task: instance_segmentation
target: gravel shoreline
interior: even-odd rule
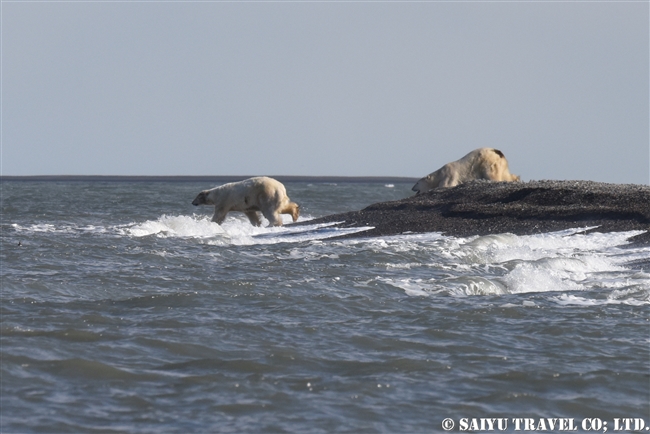
[[[631,184],[611,184],[588,181],[537,181],[508,183],[500,182],[475,181],[452,188],[434,190],[397,201],[377,203],[360,210],[327,216],[309,221],[309,224],[336,222],[338,227],[350,227],[373,226],[373,229],[345,236],[345,238],[383,236],[410,233],[441,232],[448,235],[461,236],[483,235],[501,233],[513,233],[519,235],[533,234],[575,228],[597,227],[587,231],[610,232],[641,230],[647,231],[629,239],[635,244],[650,244],[650,186]]]

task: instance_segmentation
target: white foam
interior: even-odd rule
[[[407,295],[412,296],[428,296],[432,294],[432,291],[427,291],[426,288],[429,285],[425,284],[421,279],[410,280],[412,279],[392,279],[378,278],[377,280],[398,288],[402,289]]]
[[[409,296],[427,296],[443,293],[459,297],[478,295],[502,295],[508,293],[507,289],[498,281],[479,276],[465,276],[458,278],[448,278],[428,281],[420,279],[400,279],[378,278],[377,280],[401,289]]]
[[[504,234],[465,238],[439,237],[425,239],[419,236],[402,236],[397,238],[400,247],[395,247],[396,252],[407,246],[412,251],[418,251],[430,262],[424,265],[436,270],[440,278],[431,280],[387,278],[384,282],[402,289],[408,295],[425,295],[443,292],[454,296],[536,293],[563,293],[590,290],[611,290],[607,303],[645,304],[650,298],[650,276],[644,272],[633,272],[626,264],[633,258],[643,259],[650,257],[650,247],[626,248],[627,239],[642,232],[599,233],[583,234],[584,228],[551,233],[523,236]],[[392,264],[384,264],[388,268],[395,270],[414,268],[413,262]],[[630,287],[634,290],[633,297],[626,292]],[[445,277],[447,269],[453,277]]]
[[[589,228],[583,228],[533,235],[518,236],[513,234],[502,234],[477,237],[467,239],[458,253],[458,258],[467,257],[470,261],[483,263],[506,262],[512,260],[535,260],[552,256],[567,256],[579,252],[586,252],[597,251],[607,248],[627,244],[627,238],[642,233],[641,231],[608,233],[597,233],[585,234],[579,233]]]
[[[221,226],[213,223],[208,218],[201,216],[170,216],[164,215],[155,220],[151,220],[125,228],[124,233],[134,237],[141,237],[155,235],[161,237],[196,238],[203,238],[224,237],[226,233]]]
[[[61,234],[70,234],[93,233],[104,233],[108,230],[105,227],[92,225],[83,226],[79,226],[67,224],[57,224],[57,225],[46,223],[34,224],[25,226],[13,223],[12,226],[16,232],[28,234],[48,233]]]
[[[57,227],[52,224],[35,224],[24,226],[17,224],[10,225],[18,232],[35,233],[43,233],[70,232],[70,227],[65,226]]]
[[[602,233],[582,234],[580,229],[526,236],[517,236],[510,234],[493,235],[474,238],[461,245],[453,256],[471,263],[488,264],[501,264],[507,271],[505,275],[497,279],[505,285],[509,293],[585,290],[600,286],[606,281],[608,275],[616,274],[626,270],[622,263],[630,259],[628,254],[621,255],[620,246],[627,244],[626,239],[641,232]],[[610,279],[617,284],[621,279]]]
[[[449,294],[459,296],[484,295],[502,295],[508,293],[507,288],[497,280],[481,276],[463,276],[459,278],[444,279],[444,287]]]
[[[607,298],[601,299],[589,298],[583,297],[573,294],[563,294],[550,298],[559,305],[568,306],[594,306],[614,304],[620,304],[637,306],[648,305],[650,304],[650,298],[647,292],[639,297],[639,294],[623,294],[613,291]]]
[[[207,244],[218,245],[240,245],[273,244],[283,242],[298,242],[316,240],[372,229],[368,227],[344,229],[331,227],[337,223],[313,225],[270,227],[262,226],[258,227],[251,225],[247,218],[238,217],[230,217],[221,225],[211,222],[208,216],[168,216],[164,215],[156,220],[150,220],[143,223],[128,225],[120,230],[125,235],[135,237],[155,236],[165,238],[188,238],[198,239]],[[309,220],[301,217],[301,222]]]
[[[346,228],[335,228],[336,222],[316,225],[286,226],[292,219],[288,216],[283,216],[285,226],[279,227],[268,227],[267,219],[262,219],[262,226],[258,227],[252,225],[244,215],[229,215],[224,223],[220,225],[211,221],[208,215],[163,215],[154,220],[109,226],[56,224],[42,223],[29,225],[11,224],[12,228],[17,232],[28,234],[49,233],[57,233],[68,234],[75,236],[88,233],[122,237],[142,238],[151,236],[163,238],[194,239],[206,244],[219,245],[244,245],[271,244],[285,242],[295,243],[305,241],[319,240],[372,229],[372,227]],[[301,216],[299,221],[306,222],[310,220],[310,216]]]
[[[540,261],[539,263],[535,262],[526,262],[516,265],[514,269],[501,279],[509,293],[519,293],[557,291],[571,291],[583,289],[579,283],[574,279],[572,279],[567,270],[563,269],[560,262]]]

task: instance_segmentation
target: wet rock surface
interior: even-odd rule
[[[396,201],[372,204],[362,210],[327,216],[309,221],[309,224],[336,222],[338,227],[350,227],[373,226],[371,230],[348,235],[344,237],[366,237],[394,235],[408,233],[441,232],[448,235],[461,236],[483,235],[501,233],[513,233],[518,235],[533,234],[575,228],[597,227],[588,231],[606,232],[640,230],[650,231],[650,190],[650,186],[631,184],[611,184],[586,181],[534,181],[518,183],[498,183],[483,181],[475,181],[452,188],[435,190]],[[650,244],[650,232],[645,232],[630,239],[636,244]]]

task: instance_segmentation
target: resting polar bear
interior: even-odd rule
[[[479,148],[471,152],[459,160],[446,164],[441,168],[425,177],[420,179],[412,188],[417,194],[426,192],[432,189],[440,187],[452,187],[471,180],[482,179],[493,181],[520,181],[520,177],[510,173],[507,160],[501,151],[491,148]]]
[[[254,226],[261,226],[261,221],[256,211],[261,211],[265,218],[269,220],[271,226],[282,226],[281,214],[291,214],[294,222],[299,218],[299,206],[295,203],[290,201],[283,184],[276,180],[268,177],[254,177],[238,182],[228,183],[199,193],[192,203],[194,205],[214,205],[215,209],[212,221],[221,224],[229,211],[242,211]]]

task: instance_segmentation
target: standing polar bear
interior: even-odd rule
[[[295,203],[290,201],[283,184],[276,180],[268,177],[254,177],[238,182],[228,183],[199,193],[192,203],[194,205],[214,205],[215,209],[212,221],[221,224],[224,220],[228,212],[233,211],[243,212],[254,226],[260,226],[261,222],[257,212],[261,211],[263,215],[269,222],[269,226],[282,226],[282,219],[281,214],[290,214],[294,222],[299,218],[299,206]]]
[[[479,148],[471,152],[462,158],[456,161],[448,163],[436,171],[421,179],[413,186],[412,190],[418,192],[415,194],[423,193],[435,188],[442,187],[453,187],[465,182],[478,179],[483,179],[493,181],[504,181],[509,182],[520,181],[520,177],[510,173],[507,160],[502,152],[496,149],[490,148]]]

